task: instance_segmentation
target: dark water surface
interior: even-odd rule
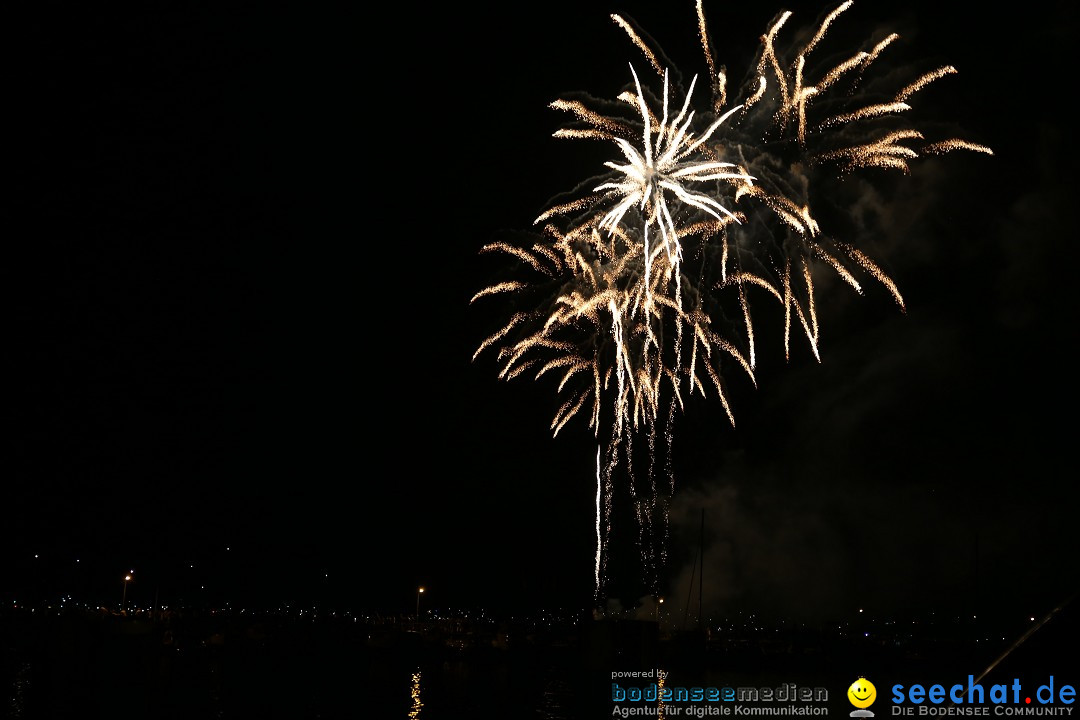
[[[376,720],[490,720],[516,719],[583,720],[614,717],[613,709],[647,705],[613,702],[613,686],[647,688],[663,670],[666,687],[823,688],[829,699],[816,705],[820,716],[848,718],[847,685],[864,674],[878,685],[878,717],[890,717],[890,689],[895,683],[951,684],[980,674],[1002,657],[982,684],[1020,680],[1029,693],[1053,675],[1057,684],[1079,685],[1075,620],[1067,619],[1052,632],[1035,634],[1012,652],[1006,652],[1019,635],[1003,636],[993,646],[930,632],[920,638],[907,631],[878,636],[844,633],[834,636],[802,632],[713,640],[706,650],[703,636],[661,639],[654,623],[613,629],[588,622],[542,634],[508,627],[361,622],[354,618],[205,613],[128,617],[90,612],[45,615],[26,612],[0,617],[0,719],[38,720],[47,719],[352,718]],[[638,717],[706,717],[685,704]],[[613,673],[652,672],[652,677],[613,677]],[[701,703],[698,708],[723,710],[723,703]]]
[[[79,613],[59,615],[7,617],[0,624],[0,718],[39,719],[148,718],[373,718],[574,718],[579,702],[579,666],[576,648],[531,644],[521,647],[451,647],[439,638],[428,638],[395,626],[389,633],[347,620],[201,615],[168,619]]]

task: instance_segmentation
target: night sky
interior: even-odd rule
[[[260,7],[26,10],[2,25],[5,347],[7,439],[0,549],[0,599],[68,594],[114,603],[131,568],[135,600],[250,603],[313,602],[408,613],[422,584],[438,606],[586,606],[592,600],[594,439],[581,421],[553,439],[548,426],[559,401],[549,385],[498,381],[493,357],[470,358],[501,316],[468,303],[495,272],[477,250],[505,233],[526,230],[552,197],[595,172],[596,148],[550,137],[566,118],[546,104],[568,90],[617,95],[639,55],[608,14],[633,16],[689,75],[701,69],[693,2],[682,4],[560,2],[496,11],[445,4],[434,11],[410,6],[384,19]],[[903,31],[897,57],[960,69],[920,96],[915,112],[956,122],[964,137],[993,147],[994,157],[959,152],[928,161],[878,195],[893,221],[872,248],[908,302],[903,314],[880,287],[861,296],[835,285],[818,298],[822,361],[815,361],[803,341],[785,364],[777,337],[767,341],[757,389],[733,381],[734,430],[716,402],[692,403],[676,425],[672,555],[663,591],[684,594],[702,509],[706,518],[706,594],[712,608],[826,616],[865,604],[879,610],[992,607],[1007,613],[1043,613],[1077,590],[1075,446],[1074,147],[1068,103],[1075,11],[1058,3],[1019,14],[963,15],[920,3],[856,4],[837,26],[859,41],[883,24]],[[740,78],[768,21],[784,6],[810,24],[826,6],[801,2],[783,5],[705,3],[718,61]]]

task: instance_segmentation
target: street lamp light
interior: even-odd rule
[[[124,578],[124,581],[122,598],[121,613],[123,613],[126,607],[126,596],[127,588],[129,583],[133,578],[132,574],[128,573]]]
[[[416,615],[417,621],[419,618],[419,614],[420,596],[424,593],[425,589],[424,587],[420,586],[417,591],[416,608]]]

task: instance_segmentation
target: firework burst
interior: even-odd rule
[[[957,72],[952,66],[936,67],[889,88],[894,72],[876,78],[872,70],[900,38],[891,34],[821,65],[813,61],[830,28],[852,3],[840,4],[807,33],[808,41],[780,46],[791,13],[781,13],[769,24],[747,82],[729,99],[726,74],[716,67],[701,0],[695,8],[709,100],[694,108],[697,75],[685,90],[671,80],[673,71],[658,48],[650,47],[627,18],[611,16],[644,58],[655,84],[644,83],[631,62],[627,89],[614,101],[558,99],[550,106],[571,116],[554,137],[607,143],[616,156],[590,190],[555,201],[535,222],[540,231],[531,246],[491,243],[481,251],[508,255],[522,267],[520,276],[482,289],[473,299],[507,297],[518,310],[475,351],[496,353],[500,379],[554,377],[562,401],[551,424],[556,435],[572,418],[583,414],[605,450],[597,455],[597,596],[604,592],[613,496],[624,487],[636,518],[644,584],[655,591],[666,553],[667,505],[675,486],[669,458],[674,420],[691,393],[717,396],[731,424],[735,422],[724,379],[731,367],[756,383],[755,296],[779,303],[785,356],[789,355],[792,335],[800,331],[820,360],[815,278],[823,267],[862,294],[865,279],[880,283],[903,310],[904,300],[893,280],[863,251],[833,234],[818,220],[815,204],[824,181],[855,172],[907,173],[917,158],[959,150],[990,154],[989,148],[954,137],[928,139],[911,118],[920,90]],[[669,449],[658,459],[657,441]]]

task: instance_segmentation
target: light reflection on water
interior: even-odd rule
[[[537,710],[539,717],[549,720],[571,720],[570,709],[568,699],[573,695],[569,685],[565,680],[554,678],[547,681],[543,690]]]
[[[26,706],[26,697],[30,682],[31,668],[30,664],[24,662],[20,667],[14,678],[12,683],[8,705],[8,713],[7,717],[14,718],[23,718]]]
[[[412,673],[411,682],[411,695],[412,705],[408,716],[409,720],[417,720],[420,716],[420,712],[423,707],[423,703],[421,697],[421,679],[422,673],[418,670]]]
[[[660,698],[663,690],[665,685],[665,681],[667,676],[667,672],[660,668],[657,673],[658,697]],[[658,701],[658,720],[662,720],[666,717],[665,710],[665,704],[663,700],[659,699]]]
[[[471,662],[461,658],[396,668],[398,698],[404,699],[404,691],[407,684],[409,701],[398,706],[408,720],[491,720],[515,717],[533,717],[545,720],[580,720],[580,709],[577,705],[577,692],[569,669],[553,665],[538,665],[516,666],[512,663]]]

